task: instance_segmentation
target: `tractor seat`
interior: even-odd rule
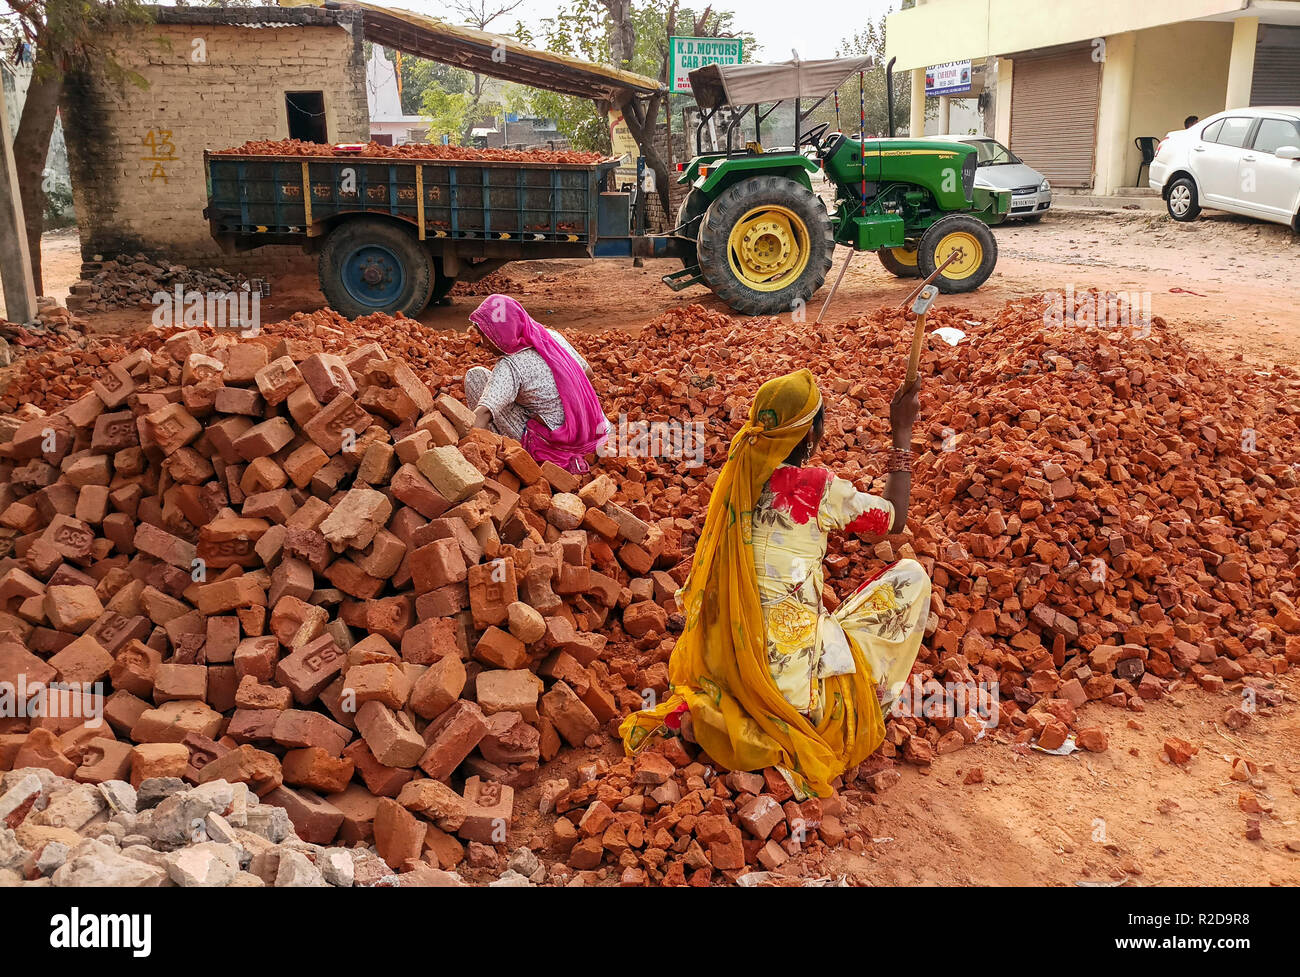
[[[844,142],[848,141],[847,135],[842,132],[836,132],[831,135],[826,142],[822,144],[819,154],[823,159],[828,159],[834,156]]]

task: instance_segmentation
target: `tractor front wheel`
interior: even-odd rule
[[[982,285],[992,273],[997,261],[997,245],[992,231],[982,220],[965,215],[957,214],[942,218],[930,226],[921,237],[918,249],[918,263],[921,277],[927,277],[956,253],[956,258],[934,282],[940,291],[946,294],[970,292]]]
[[[349,319],[377,312],[416,316],[429,304],[436,278],[432,256],[412,232],[392,223],[374,218],[356,218],[343,223],[331,231],[320,251],[318,266],[320,286],[330,306]]]
[[[714,293],[736,311],[748,315],[774,315],[800,308],[823,284],[832,264],[834,241],[831,223],[820,199],[809,189],[789,178],[769,175],[746,178],[723,191],[709,206],[701,222],[698,239],[699,270]]]
[[[885,269],[895,276],[901,278],[915,278],[921,276],[918,264],[918,252],[916,246],[905,247],[883,248],[877,252],[878,258]]]

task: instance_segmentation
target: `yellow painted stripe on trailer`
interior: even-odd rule
[[[305,210],[305,223],[308,229],[312,223],[312,216],[311,201],[309,181],[309,163],[304,159],[301,164],[304,206]]]
[[[415,176],[417,199],[418,240],[426,240],[423,174],[423,166],[417,162],[415,169]]]

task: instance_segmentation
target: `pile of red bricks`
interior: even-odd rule
[[[220,403],[203,406],[209,388],[200,368],[187,389],[184,372],[194,334],[162,340],[148,335],[30,360],[0,401],[0,409],[20,413],[10,424],[9,443],[31,449],[37,406],[63,409],[73,423],[59,444],[70,444],[57,465],[18,458],[5,478],[6,508],[0,509],[0,522],[15,539],[19,568],[47,590],[55,573],[92,575],[96,592],[120,585],[139,568],[150,567],[144,586],[167,597],[169,586],[186,585],[172,598],[184,604],[183,621],[192,606],[203,614],[202,588],[216,586],[219,599],[209,619],[239,624],[237,648],[255,636],[257,610],[228,606],[244,586],[283,599],[285,571],[263,561],[246,567],[214,567],[206,584],[194,587],[176,577],[155,529],[194,545],[203,556],[206,524],[254,518],[270,524],[252,549],[259,559],[278,542],[280,563],[306,563],[313,576],[311,594],[279,630],[273,611],[266,630],[288,637],[276,650],[288,662],[299,649],[297,630],[320,618],[310,607],[326,611],[325,629],[309,641],[330,637],[341,651],[340,626],[362,635],[363,654],[379,649],[377,656],[356,661],[373,672],[336,674],[306,709],[297,702],[292,679],[308,694],[312,684],[289,667],[284,678],[254,676],[259,695],[295,698],[282,712],[295,717],[305,713],[342,726],[348,737],[329,761],[352,760],[354,772],[374,791],[405,800],[382,808],[387,850],[412,849],[411,838],[423,828],[425,847],[465,828],[456,825],[461,812],[453,795],[468,803],[483,788],[494,794],[473,802],[480,809],[495,809],[506,789],[528,781],[535,735],[538,760],[545,761],[547,744],[598,742],[619,714],[639,705],[643,691],[667,692],[667,664],[676,625],[671,594],[680,581],[727,444],[743,420],[758,384],[770,376],[807,365],[816,373],[827,402],[826,436],[816,461],[878,493],[888,434],[888,401],[900,379],[913,332],[910,316],[886,309],[845,323],[816,327],[783,319],[736,319],[695,306],[671,312],[642,330],[632,343],[621,333],[569,336],[592,364],[606,412],[613,419],[699,422],[708,446],[703,467],[686,467],[681,458],[605,458],[595,471],[610,480],[579,487],[577,504],[559,474],[541,491],[509,463],[513,446],[455,430],[458,412],[445,398],[405,416],[397,408],[403,388],[381,364],[401,358],[434,391],[457,391],[465,367],[488,361],[487,353],[469,336],[428,330],[411,320],[376,315],[348,324],[327,310],[271,326],[259,341],[271,361],[286,353],[308,380],[308,348],[338,354],[358,389],[350,401],[373,420],[351,451],[312,437],[323,426],[293,412],[307,394],[280,403],[273,412],[290,428],[290,441],[266,455],[244,460],[237,451],[208,477],[201,462],[222,454],[211,429],[235,418],[265,424],[266,408],[247,398],[261,396],[256,379],[224,380]],[[923,766],[983,734],[1005,741],[1055,748],[1072,734],[1079,749],[1105,749],[1105,736],[1080,710],[1091,701],[1139,711],[1145,702],[1189,682],[1225,697],[1224,721],[1233,726],[1250,721],[1250,704],[1265,710],[1278,698],[1273,675],[1300,660],[1300,614],[1296,610],[1300,435],[1296,403],[1300,382],[1292,370],[1261,371],[1201,355],[1186,346],[1157,317],[1147,339],[1074,321],[1053,327],[1043,299],[1012,303],[983,322],[941,307],[931,313],[932,327],[951,326],[969,335],[954,347],[931,335],[921,365],[926,384],[914,445],[917,455],[908,533],[879,540],[833,538],[827,561],[827,603],[833,605],[868,575],[890,561],[907,556],[919,560],[934,581],[931,615],[915,674],[919,705],[889,716],[886,742],[879,753],[837,786],[841,793],[818,811],[789,808],[777,785],[727,776],[676,740],[661,745],[675,772],[659,783],[645,778],[665,772],[658,760],[642,758],[560,782],[542,783],[543,804],[566,804],[549,840],[533,839],[577,871],[595,863],[621,866],[625,881],[701,880],[735,872],[733,833],[708,818],[719,815],[737,828],[745,865],[769,866],[780,860],[770,841],[789,854],[807,840],[836,843],[842,829],[854,843],[854,806],[898,778],[891,765],[903,759]],[[411,633],[422,634],[429,607],[468,624],[454,634],[458,655],[437,656],[430,669],[460,660],[466,671],[465,687],[447,707],[461,728],[479,729],[468,718],[476,705],[489,729],[459,762],[451,782],[467,779],[462,793],[442,791],[442,767],[420,770],[424,753],[411,764],[376,767],[366,757],[368,739],[381,740],[378,726],[357,738],[336,705],[341,683],[370,677],[405,675],[427,663],[407,658],[404,636],[387,637],[392,600],[412,599]],[[452,440],[468,467],[452,466],[475,483],[468,469],[475,469],[485,482],[472,498],[458,502],[454,479],[434,487],[469,533],[456,532],[462,558],[475,555],[469,536],[484,547],[482,558],[465,561],[466,579],[419,592],[449,571],[439,564],[418,580],[412,571],[415,553],[431,546],[449,512],[427,517],[406,498],[410,487],[399,474],[411,468],[433,486],[420,462],[435,447],[451,448]],[[527,574],[545,548],[520,536],[523,526],[540,533],[543,544],[560,545],[562,563],[549,588],[562,606],[547,621],[548,633],[536,643],[524,642],[528,663],[507,657],[515,645],[497,640],[526,638],[524,611],[491,624],[481,614],[476,624],[470,573],[482,576],[495,557],[510,556],[515,585],[530,606],[536,596]],[[148,395],[161,391],[166,402],[129,397],[125,407],[146,441],[143,463],[114,453],[108,483],[100,485],[99,461],[83,461],[79,453],[89,447],[89,459],[104,456],[94,445],[95,420],[83,413],[86,393],[123,354],[136,373],[131,378]],[[57,626],[45,616],[44,601],[21,589],[6,593],[5,629],[23,632],[37,659],[59,653],[55,645],[81,633],[69,618]],[[51,560],[41,527],[59,513],[95,526],[89,557],[64,561],[46,576],[32,570],[30,559]],[[919,700],[975,684],[998,699],[997,729],[959,716],[920,713]],[[537,717],[521,702],[500,710],[484,706],[481,676],[535,671],[551,689],[537,698]],[[201,429],[194,441],[162,459],[148,457],[153,446],[142,416],[183,406]],[[323,511],[317,501],[339,515],[329,528],[343,549],[328,541],[326,551],[286,544],[280,536],[306,507],[309,524]],[[383,579],[379,528],[366,540],[384,507],[369,492],[376,492],[393,506],[383,529],[409,547],[399,566],[412,576]],[[281,762],[280,773],[298,795],[289,771],[307,760],[305,738],[277,740],[273,725],[270,736],[245,744]],[[346,814],[340,838],[362,831],[375,801],[355,782],[329,800]],[[289,456],[311,444],[328,458],[319,488],[314,473],[303,488],[293,484]],[[766,795],[782,809],[784,829],[774,822],[766,834],[744,827],[743,812]],[[197,633],[172,625],[166,648],[179,668],[190,665]],[[92,524],[77,512],[82,494],[108,488],[107,523]],[[389,448],[396,457],[386,478],[372,484],[360,475],[369,454],[386,458]],[[227,664],[205,657],[208,708],[214,691],[229,687]],[[250,498],[297,489],[302,502],[248,507]],[[240,501],[214,502],[206,486],[231,489],[227,470],[234,465]],[[494,482],[520,497],[512,516],[502,522]],[[377,694],[386,719],[399,714],[400,684]],[[394,723],[384,752],[408,742],[410,759],[418,744]],[[221,341],[195,352],[227,367],[222,349],[246,348]],[[560,536],[585,531],[587,560],[583,563]],[[130,504],[140,486],[129,541],[116,497]],[[426,717],[415,711],[413,723],[426,753],[429,728],[439,729],[440,716],[421,729]],[[493,715],[518,714],[520,720],[493,739]],[[334,394],[311,394],[331,423]],[[490,855],[472,838],[468,856],[486,865]],[[431,435],[413,456],[409,439],[422,427]],[[557,621],[571,619],[575,636],[550,634]],[[565,734],[557,721],[571,711],[582,718]],[[492,552],[478,535],[494,530],[499,548]],[[618,509],[607,510],[601,496],[613,486]],[[274,466],[290,480],[270,490],[262,479],[278,480]],[[150,612],[166,618],[172,604],[150,604]],[[251,769],[276,769],[247,753]],[[479,632],[501,634],[479,650]],[[595,728],[573,705],[576,699],[596,720]],[[469,608],[451,611],[460,595],[463,586]],[[596,807],[593,819],[581,824],[597,800],[615,817]],[[411,529],[409,511],[430,524]],[[374,579],[383,584],[373,597],[363,596]],[[450,479],[431,458],[423,467]],[[448,844],[438,864],[459,853]],[[266,709],[261,699],[237,709]],[[179,700],[197,703],[193,687]],[[673,800],[667,783],[676,783],[680,797]],[[518,762],[517,748],[527,750],[528,762]],[[618,515],[611,525],[600,520],[611,511]],[[323,518],[310,529],[324,536]],[[601,577],[618,582],[617,596]],[[177,513],[190,524],[188,531],[173,518]],[[398,656],[393,662],[376,635]],[[213,640],[204,623],[203,646]],[[421,814],[414,822],[397,810]],[[703,865],[693,843],[709,858]],[[392,359],[379,360],[375,345]]]
[[[461,860],[461,842],[504,843],[513,819],[513,790],[527,786],[564,745],[603,745],[610,722],[643,699],[601,661],[609,635],[657,639],[668,627],[662,602],[677,583],[654,568],[682,562],[672,532],[646,521],[644,505],[620,506],[610,477],[580,479],[548,463],[539,466],[517,443],[472,426],[473,414],[455,397],[435,391],[379,342],[350,342],[326,354],[319,339],[262,337],[251,342],[187,330],[106,363],[91,354],[62,376],[62,394],[89,381],[90,390],[51,414],[29,402],[0,421],[0,529],[12,554],[0,559],[0,682],[105,683],[104,726],[73,716],[0,718],[0,769],[39,767],[88,783],[168,777],[248,784],[265,802],[285,807],[300,837],[314,844],[371,839],[395,870],[426,854],[447,868]]]
[[[539,164],[569,164],[588,165],[603,161],[604,157],[601,153],[571,150],[516,150],[500,148],[481,148],[432,144],[408,144],[388,146],[370,142],[358,150],[340,150],[334,145],[312,143],[294,139],[276,141],[264,140],[248,142],[240,146],[218,151],[222,155],[275,156],[302,156],[355,158],[387,158],[431,160],[478,161],[500,161]]]
[[[548,850],[573,874],[594,872],[604,866],[616,867],[620,884],[633,887],[648,884],[705,886],[736,879],[747,870],[776,871],[792,858],[844,845],[857,852],[870,846],[876,818],[858,790],[796,802],[786,781],[773,768],[760,772],[721,771],[683,739],[674,737],[653,741],[653,747],[635,757],[595,765],[580,785],[569,789],[568,781],[543,781],[539,804],[558,813]]]
[[[1155,317],[1147,338],[1069,320],[1055,327],[1044,299],[1009,304],[986,323],[940,307],[931,316],[932,328],[949,326],[970,334],[955,347],[931,334],[921,368],[925,381],[908,533],[880,541],[833,537],[827,564],[829,605],[887,562],[904,557],[918,558],[934,582],[931,616],[915,677],[917,702],[943,693],[943,685],[981,684],[999,696],[999,720],[1008,736],[1054,748],[1074,729],[1080,749],[1105,749],[1105,736],[1078,722],[1079,707],[1094,700],[1135,710],[1183,680],[1265,705],[1278,697],[1271,676],[1300,660],[1300,613],[1296,612],[1300,481],[1299,380],[1292,369],[1256,370],[1197,354]],[[693,518],[704,506],[724,449],[764,378],[804,366],[814,369],[827,402],[826,436],[816,461],[879,493],[888,432],[888,405],[911,346],[912,316],[885,309],[847,324],[790,328],[788,321],[741,320],[695,307],[673,311],[642,331],[634,350],[586,348],[598,374],[610,376],[605,408],[634,417],[690,416],[708,424],[710,464],[685,474],[671,465],[617,460],[657,517]],[[892,721],[881,757],[903,756],[919,764],[970,741],[971,733],[944,716],[920,718],[903,714]],[[1228,705],[1224,718],[1232,726],[1248,721],[1250,712]]]

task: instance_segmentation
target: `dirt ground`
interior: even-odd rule
[[[1150,313],[1180,327],[1198,346],[1243,357],[1259,365],[1300,362],[1300,316],[1294,310],[1293,265],[1300,257],[1300,238],[1287,228],[1223,214],[1210,214],[1191,224],[1177,224],[1161,212],[1056,210],[1035,226],[1017,222],[996,229],[1000,260],[992,278],[976,294],[944,297],[943,304],[968,308],[976,316],[1017,297],[1068,288],[1150,293]],[[672,306],[696,303],[726,311],[702,285],[674,294],[659,279],[681,266],[674,260],[655,260],[635,269],[630,262],[565,260],[520,262],[505,266],[503,273],[520,285],[530,311],[553,328],[589,330],[616,328],[635,330]],[[827,317],[830,321],[904,300],[913,284],[887,274],[873,254],[858,254],[853,260]],[[47,234],[42,249],[48,293],[62,301],[79,274],[81,260],[75,230]],[[276,280],[272,297],[262,305],[267,322],[325,304],[313,275]],[[458,296],[451,306],[428,309],[420,320],[434,327],[462,329],[477,299]],[[149,317],[135,309],[95,315],[95,331],[129,330]],[[821,290],[810,305],[809,316],[814,319],[829,289]],[[848,252],[838,249],[832,280]]]
[[[1261,709],[1247,727],[1233,733],[1221,721],[1232,697],[1183,686],[1138,714],[1090,703],[1080,717],[1108,733],[1109,751],[1056,757],[990,738],[937,760],[928,771],[904,765],[902,781],[883,795],[849,798],[860,804],[875,841],[862,853],[845,849],[797,858],[781,871],[846,879],[855,884],[1242,885],[1300,885],[1300,844],[1300,714],[1296,712],[1297,678],[1293,673],[1278,680],[1286,699],[1277,709]],[[1038,225],[1009,225],[996,230],[1001,257],[992,279],[972,296],[944,296],[942,304],[966,308],[974,319],[1013,298],[1067,287],[1150,293],[1151,312],[1182,330],[1196,345],[1260,365],[1300,365],[1300,315],[1295,310],[1294,261],[1300,257],[1300,239],[1285,228],[1217,214],[1191,224],[1176,224],[1160,213],[1056,211]],[[502,269],[533,316],[560,330],[637,329],[672,306],[696,303],[726,311],[703,287],[672,294],[658,280],[678,264],[651,261],[639,269],[614,261],[521,262]],[[857,255],[827,318],[831,322],[903,300],[913,283],[892,278],[872,255]],[[48,234],[43,249],[48,293],[62,299],[80,270],[76,233]],[[314,279],[279,281],[261,311],[268,322],[324,304]],[[430,309],[420,319],[430,326],[460,329],[479,298],[458,296],[452,306]],[[148,311],[124,310],[92,317],[93,332],[118,332],[148,325]],[[1262,839],[1249,841],[1238,795],[1252,794],[1273,811],[1262,816]],[[1166,760],[1161,745],[1173,735],[1202,748],[1194,759],[1181,767]],[[606,749],[569,753],[540,779],[616,752],[612,742]],[[1254,785],[1230,780],[1230,761],[1239,755],[1259,765]],[[968,771],[979,767],[983,783],[964,784]],[[809,309],[811,319],[828,293],[823,289]]]

